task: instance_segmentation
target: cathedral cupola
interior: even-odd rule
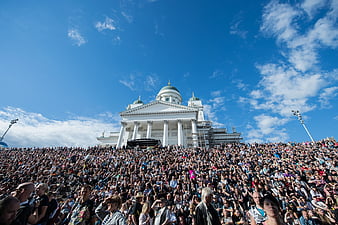
[[[139,97],[139,98],[133,102],[133,103],[128,105],[127,110],[140,106],[145,104],[141,101],[140,96]]]
[[[180,93],[176,87],[171,86],[170,80],[167,86],[164,86],[159,92],[156,97],[156,100],[158,100],[172,103],[177,104],[181,104],[182,102],[182,98]]]

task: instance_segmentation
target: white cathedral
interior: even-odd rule
[[[129,104],[126,110],[120,113],[121,119],[121,128],[119,132],[110,132],[110,136],[103,136],[96,138],[103,145],[111,145],[120,148],[127,145],[128,141],[147,138],[161,140],[162,146],[177,145],[187,147],[211,147],[228,143],[240,142],[241,138],[241,134],[236,132],[235,128],[232,128],[232,133],[228,133],[225,128],[213,128],[211,122],[205,120],[203,109],[202,101],[193,94],[188,102],[188,106],[182,105],[182,97],[178,89],[172,86],[169,81],[168,85],[163,87],[156,96],[156,100],[144,105],[140,98],[132,104]]]

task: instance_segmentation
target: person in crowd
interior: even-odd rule
[[[195,224],[198,225],[220,225],[221,223],[218,214],[216,210],[211,203],[213,198],[213,193],[211,189],[207,187],[202,189],[202,200],[197,206],[195,210]]]
[[[98,218],[102,221],[101,224],[104,225],[127,225],[126,220],[126,219],[120,209],[122,205],[122,200],[120,196],[116,195],[109,197],[107,197],[95,210],[95,212]]]
[[[261,200],[261,205],[262,205],[265,212],[266,212],[267,218],[264,222],[261,223],[264,225],[286,225],[283,220],[283,218],[280,208],[278,200],[272,195],[265,195]]]
[[[47,196],[48,196],[49,203],[46,214],[47,214],[48,218],[47,223],[47,225],[53,225],[59,221],[60,211],[61,213],[61,208],[58,201],[56,197],[56,193],[54,192],[48,192]]]
[[[134,225],[138,225],[139,223],[139,219],[142,209],[142,200],[144,196],[141,192],[138,192],[136,196],[135,197],[135,204],[134,202],[131,208],[130,214],[131,214],[132,221]]]
[[[41,183],[37,185],[36,189],[37,201],[39,201],[38,212],[38,214],[37,225],[46,225],[48,221],[49,218],[49,214],[47,214],[47,210],[49,206],[49,199],[47,195],[48,189],[48,185],[45,183]]]
[[[249,211],[251,225],[262,224],[267,218],[266,213],[263,208],[263,206],[261,200],[262,198],[261,193],[260,193],[256,191],[252,193],[252,198],[254,202],[254,205],[252,205]]]
[[[12,196],[9,195],[0,200],[0,225],[9,225],[13,222],[16,217],[17,212],[20,207],[20,201],[16,198]]]
[[[151,207],[149,202],[145,202],[142,207],[142,209],[139,219],[139,225],[151,225],[152,223],[151,218],[149,214]]]
[[[319,218],[320,224],[325,225],[336,224],[336,219],[335,221],[334,217],[329,210],[321,209],[317,209],[317,214]]]
[[[152,207],[155,211],[155,216],[154,225],[165,225],[170,224],[171,220],[171,213],[167,206],[167,200],[164,198],[160,198],[162,199],[158,199],[153,203]]]
[[[243,216],[239,209],[236,209],[233,214],[232,217],[233,224],[245,224],[245,221]]]
[[[35,190],[35,185],[31,182],[26,182],[20,184],[13,193],[13,196],[17,198],[20,202],[20,207],[13,222],[12,221],[11,225],[18,225],[35,224],[38,220],[39,216],[38,215],[38,209],[39,203],[36,199],[32,199],[34,200],[30,202],[29,199]]]
[[[93,218],[94,212],[94,203],[90,198],[91,193],[92,189],[90,185],[84,185],[80,190],[79,196],[75,202],[71,211],[69,214],[70,218],[69,223],[69,225],[90,225],[94,223],[94,216]]]
[[[284,215],[284,222],[289,225],[296,225],[300,224],[300,222],[297,216],[297,213],[292,210],[292,209],[288,207]]]
[[[315,225],[315,223],[313,219],[309,217],[308,211],[306,210],[302,210],[302,215],[299,220],[301,225]]]

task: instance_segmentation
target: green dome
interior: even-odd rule
[[[194,96],[189,99],[191,101],[201,100],[200,99]]]
[[[189,101],[193,101],[200,100],[197,96],[196,98],[193,92],[192,95],[192,96],[189,100]]]
[[[176,88],[172,86],[169,85],[164,87],[160,90],[160,92],[166,90],[174,90],[178,92],[180,91]]]
[[[144,104],[141,100],[139,95],[139,98],[132,103],[135,104]]]
[[[182,97],[180,93],[177,88],[176,88],[172,86],[171,85],[170,81],[169,81],[167,86],[162,87],[160,91],[158,93],[156,97],[156,100],[158,100],[172,103],[177,104],[181,104],[182,102]]]

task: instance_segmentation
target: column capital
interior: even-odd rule
[[[123,126],[126,126],[127,124],[127,122],[125,122],[121,121],[121,125]]]
[[[147,121],[148,124],[153,124],[153,121]]]

